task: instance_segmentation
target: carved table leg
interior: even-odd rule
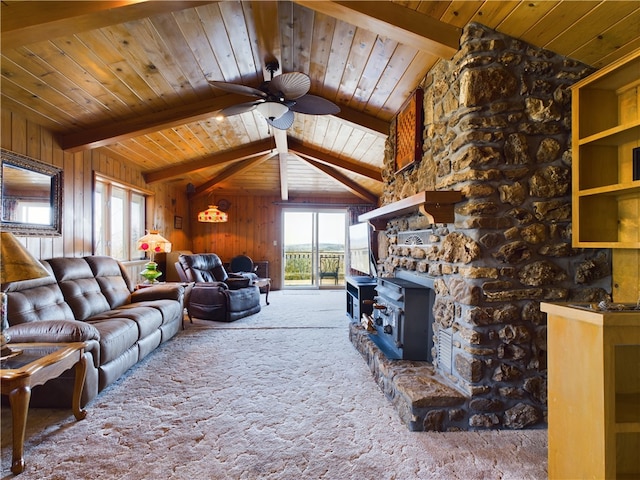
[[[24,459],[24,442],[27,417],[31,393],[31,388],[28,386],[21,386],[10,392],[9,397],[12,412],[13,434],[12,464],[11,471],[15,474],[21,473],[24,469],[25,464]]]
[[[271,281],[270,278],[267,282],[266,287],[266,295],[265,297],[266,305],[270,305],[269,304],[268,298],[271,286]]]
[[[87,414],[86,410],[80,408],[81,399],[87,368],[85,355],[82,353],[79,361],[75,367],[75,379],[72,403],[72,410],[77,420],[81,420],[85,418]]]

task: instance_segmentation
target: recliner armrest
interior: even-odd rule
[[[258,275],[252,272],[236,272],[234,273],[230,273],[228,274],[229,278],[246,278],[250,280],[250,284],[255,281],[259,278]]]
[[[226,282],[230,290],[236,290],[250,286],[252,283],[251,279],[245,276],[235,277],[236,276],[227,278]]]
[[[229,289],[228,285],[224,282],[220,281],[211,281],[209,282],[196,282],[193,284],[195,289],[195,287],[201,287],[203,287],[202,286],[211,288],[216,287],[217,287],[222,290],[227,290]]]

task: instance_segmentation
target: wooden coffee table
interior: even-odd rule
[[[76,372],[72,403],[73,413],[77,420],[85,419],[86,411],[80,408],[81,396],[86,374],[86,364],[84,353],[86,345],[83,341],[74,343],[38,343],[10,344],[11,350],[22,352],[18,355],[4,359],[0,362],[1,384],[1,394],[9,396],[12,414],[13,434],[12,464],[11,471],[15,474],[22,473],[25,465],[23,451],[27,417],[32,387],[43,384],[49,380],[56,378],[70,368],[74,367]]]

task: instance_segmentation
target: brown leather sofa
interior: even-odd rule
[[[182,280],[186,282],[195,282],[189,296],[186,306],[189,318],[195,318],[218,321],[229,322],[257,313],[261,310],[260,301],[260,289],[254,284],[258,277],[254,273],[232,274],[227,273],[220,258],[215,254],[192,254],[190,255],[180,255],[176,267]]]
[[[25,342],[86,342],[87,373],[82,398],[83,405],[96,397],[98,393],[114,382],[126,371],[160,345],[174,336],[182,327],[184,304],[184,287],[176,284],[156,286],[135,290],[123,266],[112,257],[91,256],[82,258],[55,258],[41,262],[50,273],[50,277],[11,283],[3,286],[8,297],[8,317],[10,325],[7,331],[12,343]],[[33,406],[64,407],[71,405],[74,375],[71,369],[61,377],[33,389],[31,402]]]

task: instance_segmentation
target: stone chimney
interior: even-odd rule
[[[451,61],[441,61],[424,80],[424,152],[421,162],[412,169],[396,174],[394,160],[395,125],[388,140],[383,176],[386,185],[382,205],[388,204],[424,190],[461,190],[464,200],[457,204],[454,224],[432,226],[418,214],[391,220],[379,237],[382,275],[392,276],[400,269],[435,277],[434,365],[438,373],[446,377],[468,397],[462,428],[520,428],[543,427],[546,421],[546,319],[539,307],[540,301],[598,302],[611,292],[611,250],[578,250],[571,248],[571,120],[570,85],[593,71],[586,65],[495,32],[477,23],[465,27],[460,50]],[[426,232],[426,242],[420,245],[402,244],[402,232]],[[442,351],[451,352],[451,358],[437,358],[442,342],[449,342]]]

